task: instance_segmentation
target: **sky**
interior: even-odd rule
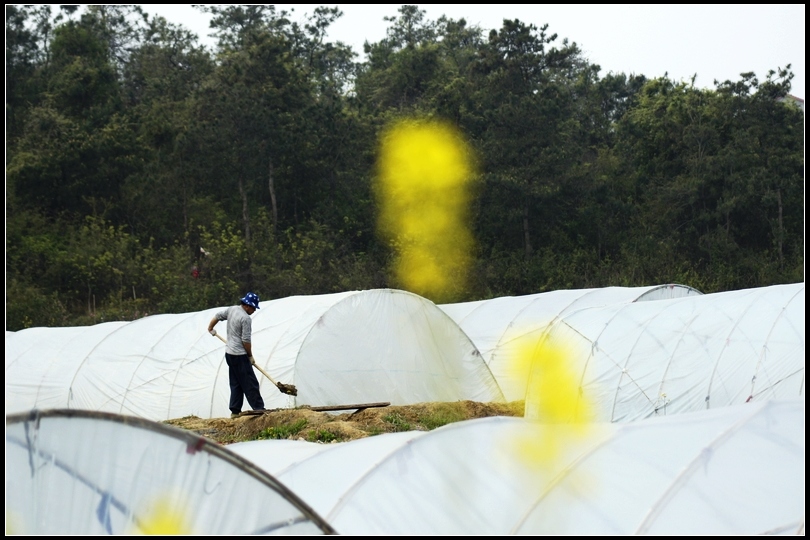
[[[763,81],[769,71],[790,65],[794,75],[791,94],[804,100],[805,95],[805,4],[741,5],[650,5],[617,4],[607,5],[518,4],[457,5],[449,4],[418,4],[430,21],[443,15],[455,19],[464,18],[469,25],[477,25],[487,31],[500,28],[504,19],[516,19],[539,26],[548,24],[547,34],[558,34],[557,44],[564,38],[576,43],[590,62],[601,66],[603,76],[610,72],[641,75],[652,78],[666,75],[674,81],[688,81],[696,75],[695,84],[702,88],[714,88],[714,81],[739,80],[742,72],[752,72]],[[327,39],[345,43],[358,53],[358,60],[364,60],[363,43],[381,41],[389,24],[383,17],[397,16],[400,4],[337,4],[344,14],[332,26]],[[198,35],[202,43],[212,45],[208,27],[209,17],[188,5],[142,5],[146,12],[165,17],[168,21],[185,27]],[[320,5],[334,7],[336,4],[275,4],[277,9],[289,11],[291,20],[301,22]]]

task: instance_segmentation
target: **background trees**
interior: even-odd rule
[[[135,6],[93,6],[81,14],[72,6],[6,6],[6,138],[7,330],[40,325],[68,325],[140,317],[147,313],[189,311],[230,303],[250,287],[266,298],[390,286],[387,271],[391,254],[375,232],[376,209],[372,191],[379,133],[391,122],[404,117],[440,118],[458,126],[477,153],[478,177],[472,215],[477,246],[467,300],[556,289],[679,282],[709,292],[804,280],[804,113],[782,100],[790,90],[791,67],[777,68],[760,79],[751,72],[708,91],[683,82],[603,72],[570,43],[544,27],[510,19],[488,36],[462,19],[428,20],[418,6],[402,5],[381,42],[367,44],[368,61],[358,62],[355,51],[326,39],[328,28],[341,14],[337,8],[320,7],[301,25],[271,6],[207,6],[219,45],[206,51],[187,30],[147,16]]]

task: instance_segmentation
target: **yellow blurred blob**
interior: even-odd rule
[[[383,134],[376,187],[376,194],[380,210],[378,229],[395,251],[394,280],[403,288],[439,302],[453,298],[464,289],[474,241],[468,227],[468,208],[470,197],[470,185],[473,175],[470,150],[459,133],[448,124],[432,121],[407,120],[398,123]]]
[[[187,535],[194,534],[188,520],[188,513],[175,501],[169,497],[164,497],[156,500],[152,503],[146,511],[141,514],[141,518],[138,523],[138,529],[134,534],[157,535]]]
[[[553,424],[553,428],[545,429],[545,433],[554,433],[554,437],[538,437],[534,430],[530,430],[516,442],[516,449],[522,460],[533,466],[555,466],[555,460],[564,457],[565,445],[574,444],[592,432],[593,404],[580,388],[580,372],[574,367],[580,364],[574,360],[575,350],[545,333],[527,333],[513,340],[510,355],[514,364],[513,372],[526,378],[526,416],[535,419],[542,424]]]
[[[21,525],[22,521],[16,513],[12,512],[7,509],[6,512],[6,536],[13,535],[25,534],[22,526]]]

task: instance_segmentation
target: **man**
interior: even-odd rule
[[[231,418],[237,417],[241,412],[244,397],[246,397],[250,406],[255,410],[264,410],[264,402],[260,392],[259,382],[252,368],[254,361],[251,341],[252,321],[250,317],[259,307],[259,295],[249,291],[241,300],[240,305],[230,307],[215,314],[208,326],[208,331],[213,337],[217,335],[215,327],[218,322],[227,320],[227,337],[225,358],[229,368],[229,380],[231,392],[229,406],[232,413]]]

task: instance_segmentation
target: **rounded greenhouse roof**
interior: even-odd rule
[[[108,413],[70,410],[48,410],[6,416],[6,533],[35,535],[202,534],[332,534],[335,530],[288,488],[252,463],[199,435],[143,419]]]
[[[503,394],[477,349],[462,330],[433,303],[407,291],[380,289],[311,296],[296,296],[263,302],[253,317],[253,352],[258,365],[274,380],[297,387],[297,396],[283,394],[262,373],[257,373],[266,408],[388,402],[395,405],[434,401],[471,400],[485,402],[503,401]],[[149,316],[132,322],[104,323],[90,327],[36,328],[6,333],[6,412],[53,408],[85,409],[132,415],[159,421],[191,415],[207,418],[228,416],[229,381],[224,359],[225,344],[207,333],[207,324],[222,307],[200,312]]]
[[[688,286],[676,284],[667,284],[643,287],[611,287],[587,289],[558,290],[522,296],[501,297],[479,301],[439,305],[471,339],[481,353],[499,384],[507,401],[524,400],[526,392],[525,374],[515,370],[511,344],[525,333],[543,331],[565,315],[584,308],[698,296],[701,292]]]
[[[277,466],[275,455],[287,455],[279,440],[235,444],[233,450],[265,468],[302,498],[342,535],[632,535],[636,534],[697,535],[803,534],[804,492],[805,413],[803,399],[765,401],[623,423],[594,423],[572,430],[569,424],[548,424],[522,418],[492,417],[458,422],[431,431],[385,434],[338,444],[301,443],[320,448]]]
[[[569,368],[578,381],[580,402],[590,402],[599,421],[625,422],[653,416],[701,410],[761,400],[804,398],[805,362],[805,321],[804,282],[716,293],[656,302],[621,304],[583,309],[564,315],[548,328],[535,333],[536,338],[563,344],[571,350]],[[542,396],[530,392],[526,394],[525,416],[543,420],[541,409]],[[537,363],[530,368],[528,384],[544,376],[542,367]]]

